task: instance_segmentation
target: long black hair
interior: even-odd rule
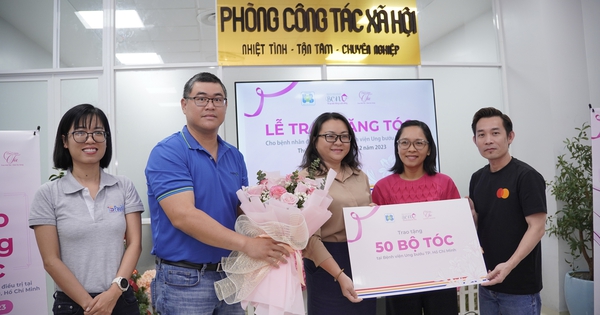
[[[346,126],[351,139],[350,142],[350,148],[348,153],[341,162],[341,166],[347,166],[353,169],[359,169],[361,165],[359,158],[359,151],[354,131],[345,116],[336,112],[325,112],[316,118],[312,124],[308,143],[300,166],[298,167],[305,169],[310,168],[312,162],[319,158],[321,166],[320,170],[322,175],[327,172],[327,167],[318,152],[316,146],[319,137],[319,133],[324,123],[330,120],[341,120]]]
[[[423,167],[425,172],[429,175],[434,175],[437,173],[436,162],[436,158],[437,154],[436,145],[433,138],[432,134],[427,124],[421,121],[415,120],[409,120],[402,123],[401,128],[397,131],[394,142],[395,165],[389,170],[395,174],[402,174],[404,171],[404,165],[400,158],[399,154],[398,141],[404,129],[404,128],[414,126],[420,127],[422,130],[428,143],[430,153],[425,159],[423,163]]]

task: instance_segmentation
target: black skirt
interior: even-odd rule
[[[358,303],[353,303],[343,296],[339,285],[329,273],[320,267],[316,267],[314,263],[308,259],[304,259],[304,264],[306,275],[307,297],[307,307],[308,315],[324,315],[339,314],[350,315],[354,314],[359,315],[376,315],[376,298],[365,299]],[[352,278],[352,274],[347,242],[322,242],[340,267],[344,269],[345,274]]]

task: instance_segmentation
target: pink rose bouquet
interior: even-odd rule
[[[273,268],[265,261],[252,259],[243,253],[235,251],[222,260],[223,269],[228,276],[224,279],[214,283],[218,298],[229,304],[241,302],[243,309],[250,305],[255,306],[255,313],[263,315],[305,315],[302,293],[302,286],[304,282],[303,266],[301,250],[306,247],[309,237],[317,231],[331,216],[331,212],[327,209],[332,200],[327,192],[337,173],[330,169],[325,179],[315,180],[312,176],[314,169],[310,168],[308,177],[301,176],[297,171],[282,177],[277,173],[265,173],[260,170],[257,174],[258,183],[254,186],[243,187],[237,193],[244,214],[236,220],[235,230],[239,233],[252,237],[269,237],[281,243],[291,253],[287,264],[280,264],[278,268]],[[316,161],[312,165],[318,166],[320,162]]]
[[[300,176],[298,171],[295,171],[291,174],[281,177],[278,172],[270,173],[265,173],[259,170],[257,173],[258,184],[254,186],[243,187],[242,191],[247,198],[258,197],[262,203],[268,203],[272,198],[283,202],[289,205],[294,205],[299,209],[303,208],[304,203],[313,192],[318,189],[322,190],[325,183],[323,179],[317,180],[308,177]]]

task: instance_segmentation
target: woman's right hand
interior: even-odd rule
[[[92,302],[88,304],[84,311],[84,315],[110,315],[112,312],[118,300],[122,293],[123,292],[114,285],[111,285],[108,290],[101,293],[93,298]]]
[[[348,300],[354,303],[362,302],[362,298],[359,298],[354,288],[352,280],[344,273],[343,272],[339,275],[338,280],[342,293]]]

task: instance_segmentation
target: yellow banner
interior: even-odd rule
[[[314,0],[293,3],[289,1],[265,0],[266,1],[217,0],[217,23],[219,64],[231,66],[240,65],[320,65],[324,64],[397,65],[420,65],[420,52],[417,23],[416,0],[395,0],[393,5],[384,4],[380,1],[359,1],[349,2]]]

